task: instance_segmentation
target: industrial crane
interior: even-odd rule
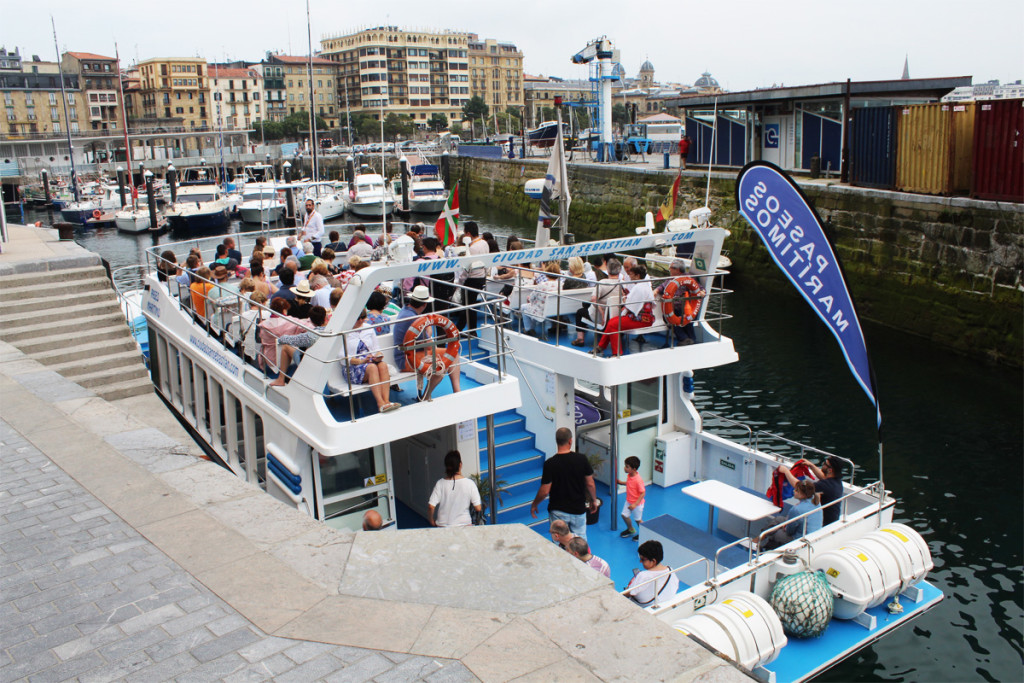
[[[585,48],[573,56],[571,60],[573,64],[589,64],[596,59],[599,64],[596,77],[599,82],[598,117],[600,138],[597,159],[601,161],[611,161],[614,157],[614,148],[612,132],[612,81],[616,79],[613,66],[619,59],[619,52],[605,35],[589,42]]]

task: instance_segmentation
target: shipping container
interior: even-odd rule
[[[1024,202],[1024,99],[983,101],[976,104],[973,152],[973,177],[971,196],[976,198],[1001,201]]]
[[[972,152],[974,144],[974,137],[976,105],[973,101],[951,104],[951,132],[952,138],[951,142],[952,150],[951,185],[950,189],[953,194],[969,194],[971,190],[973,173]]]
[[[850,146],[850,177],[852,185],[882,189],[894,189],[896,161],[898,110],[889,106],[854,109]]]
[[[952,183],[952,162],[953,158],[951,105],[942,103],[897,106],[899,114],[896,177],[896,186],[899,190],[930,194],[950,194]]]

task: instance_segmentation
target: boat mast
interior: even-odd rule
[[[71,183],[75,203],[81,200],[75,167],[74,157],[67,103],[67,95],[65,90],[64,77],[64,73],[61,64],[61,56],[53,17],[51,14],[51,24],[53,29],[53,33],[58,66],[63,108],[65,121],[66,137],[69,152]]]
[[[381,147],[381,157],[382,167],[381,171],[382,183],[381,195],[382,207],[382,221],[383,225],[382,232],[386,239],[389,232],[388,227],[386,206],[387,182],[385,176],[385,168],[386,160],[385,153],[384,122],[384,95],[388,86],[382,86],[380,105],[380,125]],[[389,249],[386,253],[390,253]]]
[[[309,83],[309,113],[312,157],[312,178],[313,182],[318,182],[318,142],[316,136],[316,116],[314,108],[313,69],[312,65],[313,53],[311,39],[311,26],[309,0],[306,0],[307,20],[308,57],[307,72]]]
[[[121,109],[124,126],[124,136],[126,159],[126,166],[128,170],[128,179],[133,201],[133,208],[138,209],[137,196],[134,184],[132,170],[132,158],[128,133],[128,129],[122,73],[119,60],[119,53],[116,41],[115,43],[115,52],[116,66],[118,73],[118,80],[119,84]]]

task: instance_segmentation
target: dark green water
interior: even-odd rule
[[[884,424],[885,483],[900,501],[895,517],[921,532],[930,545],[936,567],[930,577],[944,592],[947,598],[934,610],[854,656],[818,679],[830,681],[1023,681],[1024,590],[1022,584],[1024,497],[1024,383],[1021,372],[961,358],[901,333],[865,323],[865,332],[875,365]],[[878,449],[872,407],[853,379],[833,338],[797,295],[770,294],[735,283],[725,306],[734,319],[724,322],[724,332],[733,339],[741,362],[697,374],[697,394],[700,407],[853,459],[865,470],[861,482],[877,478]],[[79,233],[76,241],[104,256],[115,266],[141,262],[140,253],[155,239],[118,234],[113,228]],[[480,211],[481,228],[499,234],[532,235],[532,226]]]

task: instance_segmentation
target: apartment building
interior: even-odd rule
[[[327,122],[329,128],[338,128],[341,109],[338,102],[338,81],[339,65],[334,61],[319,57],[312,58],[312,76],[309,75],[310,61],[308,56],[294,56],[269,53],[261,64],[263,76],[263,87],[266,94],[268,120],[279,121],[296,112],[308,112],[311,108]]]
[[[210,105],[210,89],[206,61],[200,58],[154,58],[139,62],[139,95],[142,106],[142,117],[146,119],[181,119],[181,126],[189,130],[210,130],[215,124]]]
[[[213,126],[227,129],[250,129],[254,122],[262,118],[263,94],[263,79],[254,68],[237,68],[211,64],[208,71],[213,112]]]
[[[112,131],[123,130],[125,123],[121,105],[118,77],[118,62],[116,58],[85,52],[66,52],[62,55],[61,70],[78,76],[83,98],[87,104],[87,117],[83,124],[93,131]]]
[[[488,39],[480,40],[476,34],[472,34],[468,44],[470,79],[470,96],[480,96],[494,113],[504,112],[509,107],[518,110],[525,104],[524,93],[523,54],[514,44]]]
[[[418,126],[425,127],[433,114],[443,114],[450,120],[461,120],[461,108],[470,100],[469,65],[469,41],[475,34],[447,30],[439,31],[406,30],[395,26],[382,26],[344,34],[330,36],[321,40],[321,57],[339,65],[338,103],[343,109],[347,106],[353,112],[366,112],[377,119],[381,111],[409,116]]]
[[[78,134],[85,124],[85,108],[78,76],[74,74],[63,74],[67,106],[67,128],[61,96],[61,71],[57,62],[44,62],[37,57],[24,63],[18,51],[10,52],[0,47],[0,96],[3,102],[5,115],[0,123],[0,131],[6,138],[17,138],[64,134],[69,130]]]

